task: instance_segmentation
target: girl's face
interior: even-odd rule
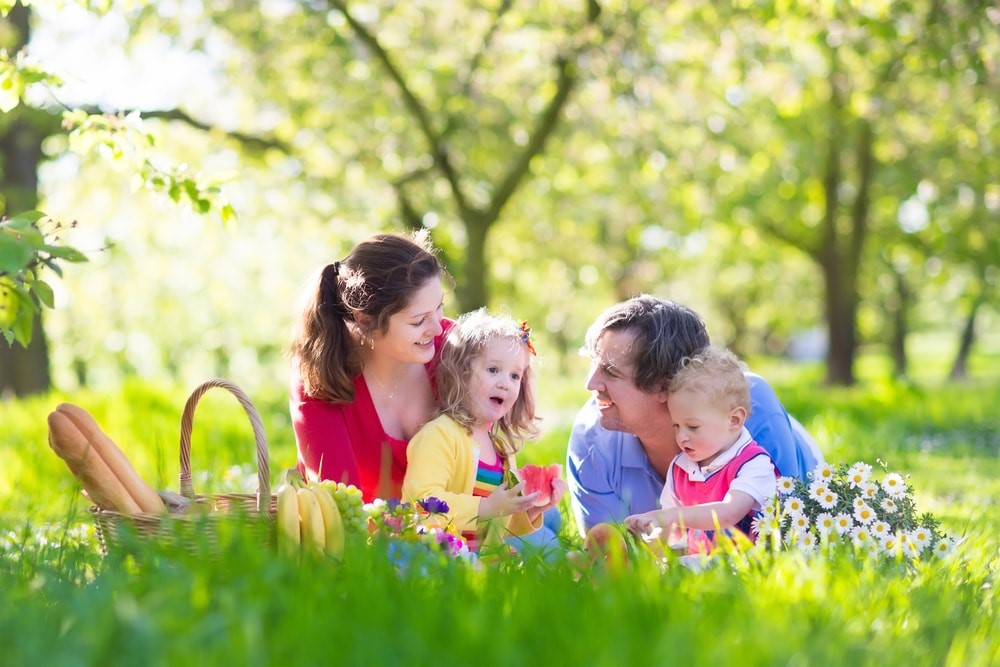
[[[468,409],[480,424],[492,423],[504,417],[513,407],[519,396],[525,372],[529,362],[529,351],[520,341],[508,338],[490,340],[481,352],[472,361],[469,380]]]
[[[386,331],[375,331],[372,337],[374,345],[373,355],[387,356],[401,362],[426,364],[431,361],[434,355],[433,339],[442,333],[441,320],[443,316],[443,290],[440,278],[435,278],[430,280],[417,290],[403,309],[389,317]]]
[[[689,458],[703,466],[708,465],[737,440],[745,419],[745,410],[741,407],[730,410],[711,404],[703,393],[684,389],[670,394],[668,398],[668,404],[673,423],[677,445]]]

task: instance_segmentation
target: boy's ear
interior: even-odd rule
[[[739,406],[740,407],[733,408],[730,413],[730,430],[738,430],[742,428],[747,418],[748,414],[745,407]]]

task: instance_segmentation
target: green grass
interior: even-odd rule
[[[141,474],[158,488],[177,489],[179,417],[189,389],[130,384],[117,393],[82,393],[0,403],[4,460],[0,477],[0,663],[15,665],[162,665],[381,664],[433,665],[496,664],[588,665],[719,664],[782,665],[1000,665],[1000,622],[995,591],[1000,560],[996,498],[1000,498],[1000,382],[909,386],[873,378],[855,389],[834,390],[817,387],[815,368],[772,367],[765,370],[788,405],[814,433],[831,461],[885,460],[891,469],[910,474],[919,510],[934,512],[948,533],[963,540],[953,558],[922,563],[864,562],[840,553],[829,558],[765,552],[721,561],[718,567],[697,574],[677,566],[662,572],[644,560],[622,573],[595,572],[577,581],[565,561],[506,563],[476,569],[457,562],[427,561],[397,574],[381,547],[352,544],[342,563],[281,558],[267,545],[237,532],[221,556],[161,546],[137,546],[131,554],[100,557],[79,489],[63,463],[46,446],[45,415],[62,399],[84,405],[125,450]],[[215,388],[202,399],[196,414],[192,458],[198,492],[219,492],[254,474],[254,443],[249,423],[235,399]],[[562,461],[573,405],[584,395],[575,378],[550,393],[560,418],[547,419],[544,437],[521,452],[521,461]],[[293,464],[294,448],[283,391],[253,397],[269,437],[273,475]],[[577,540],[567,525],[563,538],[569,544]]]

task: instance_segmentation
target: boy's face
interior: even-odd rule
[[[673,423],[677,445],[689,458],[703,466],[710,464],[721,453],[737,441],[746,417],[746,410],[741,407],[729,409],[714,405],[702,393],[685,389],[668,395],[668,404]]]

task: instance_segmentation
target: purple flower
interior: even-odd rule
[[[429,497],[418,502],[423,510],[431,514],[439,513],[443,514],[449,512],[449,506],[445,501],[434,497]]]

